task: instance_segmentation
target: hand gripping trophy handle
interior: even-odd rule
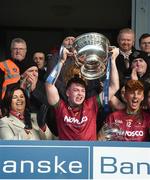
[[[104,76],[105,78],[107,63],[107,59],[109,55],[110,42],[109,41],[104,35],[94,32],[89,33],[83,34],[76,38],[73,44],[73,52],[74,50],[76,64],[80,67],[81,74],[84,78],[89,80],[98,79],[103,79]]]

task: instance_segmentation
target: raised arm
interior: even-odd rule
[[[112,98],[119,89],[119,78],[118,71],[116,65],[116,59],[119,54],[119,48],[114,48],[110,51],[112,52],[111,63],[110,78],[109,93],[109,100]]]
[[[60,57],[60,59],[58,63],[54,68],[47,78],[46,81],[45,85],[46,89],[47,99],[48,97],[48,102],[50,105],[54,105],[59,101],[60,97],[57,89],[55,85],[55,83],[60,73],[62,67],[67,58],[68,55],[72,55],[71,51],[70,53],[65,47],[63,50],[62,57]]]

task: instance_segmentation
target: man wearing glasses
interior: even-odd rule
[[[2,116],[1,110],[2,102],[3,99],[8,86],[17,82],[20,80],[20,75],[23,70],[25,57],[26,57],[27,50],[27,46],[25,40],[24,40],[20,38],[16,38],[12,40],[10,48],[11,52],[11,58],[5,60],[1,62],[0,63],[0,116]]]

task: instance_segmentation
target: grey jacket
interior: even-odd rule
[[[11,115],[8,117],[6,116],[0,119],[0,139],[7,140],[48,140],[52,139],[52,134],[49,129],[48,127],[47,127],[45,132],[42,131],[38,126],[36,122],[32,120],[32,129],[28,131],[28,133],[25,131],[24,126],[25,126],[23,122],[24,121],[19,120],[19,119],[12,115]]]

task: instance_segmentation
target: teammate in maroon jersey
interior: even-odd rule
[[[119,129],[118,133],[116,130],[117,135],[116,133],[115,139],[113,139],[113,131],[109,131],[112,132],[112,139],[110,136],[110,140],[115,140],[130,141],[149,141],[150,139],[149,128],[150,130],[150,114],[146,113],[141,107],[141,102],[143,101],[144,97],[144,87],[142,83],[140,81],[136,80],[128,80],[125,86],[125,92],[124,97],[126,101],[126,105],[125,109],[114,112],[109,115],[106,120],[107,126],[111,126],[111,124],[116,124],[116,126],[120,128]],[[104,131],[103,138],[106,135]]]
[[[66,90],[66,94],[68,98],[68,102],[67,103],[63,101],[60,97],[58,93],[58,91],[54,84],[58,76],[57,71],[60,72],[60,70],[63,64],[67,58],[67,55],[73,55],[68,50],[64,48],[63,52],[63,56],[61,60],[58,62],[57,66],[51,73],[47,79],[46,86],[47,95],[49,104],[54,106],[55,107],[55,111],[58,131],[59,139],[64,140],[95,140],[97,139],[96,130],[96,118],[98,109],[103,100],[102,101],[103,92],[97,96],[94,96],[90,98],[85,100],[86,92],[86,85],[84,81],[80,78],[79,77],[75,77],[73,78],[69,81],[68,82]],[[111,72],[110,76],[111,74],[109,89],[109,99],[114,95],[119,88],[119,81],[118,74],[115,62],[115,60],[119,53],[119,49],[117,48],[113,48],[112,51]]]

